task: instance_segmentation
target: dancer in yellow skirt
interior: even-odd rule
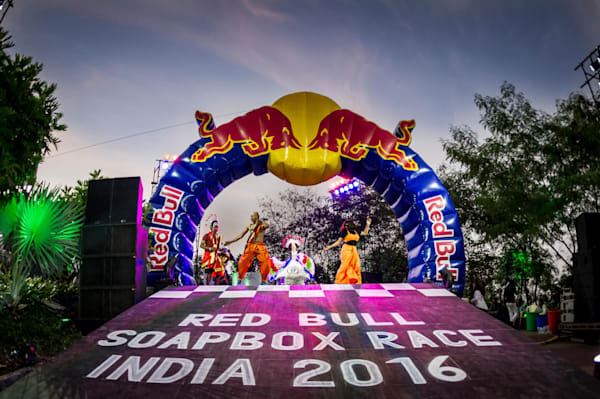
[[[359,234],[355,223],[351,220],[347,220],[343,223],[340,236],[336,242],[328,246],[324,247],[325,251],[343,244],[340,257],[341,264],[336,275],[335,284],[362,284],[360,268],[360,261],[356,247],[358,243],[360,236],[367,236],[371,222],[371,218],[367,218],[366,225],[363,231]]]

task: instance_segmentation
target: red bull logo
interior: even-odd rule
[[[293,134],[291,124],[287,117],[277,109],[269,106],[264,106],[235,119],[228,123],[214,129],[211,115],[197,111],[195,115],[199,126],[199,133],[201,137],[208,137],[212,140],[194,153],[191,158],[191,162],[203,162],[215,154],[222,154],[228,152],[235,143],[242,143],[242,149],[248,156],[255,157],[269,153],[270,151],[289,147],[299,149],[303,146]]]
[[[429,220],[433,223],[432,228],[432,235],[434,239],[454,237],[454,230],[448,228],[444,220],[444,216],[442,212],[445,206],[444,198],[440,195],[424,200],[425,206]],[[440,272],[443,268],[447,267],[452,274],[455,280],[458,278],[458,269],[451,267],[450,258],[456,251],[456,246],[454,240],[436,240],[435,244],[437,279],[440,280],[442,279]]]
[[[155,244],[153,252],[150,257],[152,264],[151,270],[157,270],[162,271],[169,257],[169,250],[168,243],[172,233],[171,229],[175,217],[175,213],[183,196],[183,191],[165,184],[160,191],[160,196],[164,197],[165,201],[162,208],[154,212],[151,223],[166,226],[166,228],[160,228],[155,226],[149,227],[149,233],[154,235]]]
[[[406,156],[406,152],[399,147],[408,145],[411,139],[411,132],[415,125],[414,121],[403,121],[398,125],[403,137],[397,137],[388,131],[380,128],[375,124],[348,110],[336,110],[325,117],[320,123],[317,136],[308,144],[308,149],[313,150],[319,148],[338,153],[342,156],[357,161],[365,157],[370,149],[376,149],[379,155],[386,160],[394,160],[406,170],[418,170],[417,162]]]
[[[165,229],[152,226],[149,229],[149,233],[154,235],[155,244],[154,247],[154,251],[150,257],[152,264],[151,271],[162,271],[169,257],[169,249],[168,244],[173,230],[166,228]]]

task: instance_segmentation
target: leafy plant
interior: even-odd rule
[[[76,289],[76,284],[38,276],[25,278],[21,290],[22,295],[20,304],[17,308],[5,307],[0,307],[0,329],[2,336],[0,343],[0,374],[6,373],[22,367],[31,365],[38,358],[44,359],[50,357],[63,350],[80,338],[81,334],[73,321],[73,311],[59,306],[51,307],[44,305],[64,292]],[[12,277],[9,272],[0,276],[0,292],[8,292],[12,283]]]
[[[23,298],[26,279],[34,272],[43,276],[57,276],[79,255],[79,237],[83,219],[83,209],[81,205],[63,200],[58,189],[51,189],[43,185],[37,185],[28,193],[21,192],[14,196],[0,211],[0,232],[2,236],[0,243],[6,256],[7,263],[5,273],[9,273],[10,279],[8,286],[8,292],[3,293],[2,303],[6,306],[17,307]]]
[[[87,201],[88,188],[90,180],[101,180],[107,178],[102,175],[101,169],[97,169],[89,173],[89,177],[84,180],[77,180],[77,185],[74,187],[69,186],[65,186],[61,188],[60,195],[62,198],[71,202],[75,202],[85,208]]]

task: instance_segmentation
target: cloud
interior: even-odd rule
[[[188,1],[173,3],[153,2],[151,6],[137,2],[120,4],[105,3],[101,6],[85,6],[72,0],[62,0],[61,6],[70,7],[70,12],[80,13],[136,30],[142,29],[150,35],[176,43],[189,43],[191,51],[200,51],[199,57],[218,57],[242,67],[280,87],[285,91],[309,90],[323,93],[343,103],[347,107],[369,108],[369,79],[373,75],[376,63],[376,52],[365,43],[355,28],[362,24],[360,16],[346,15],[347,23],[335,26],[306,10],[302,18],[293,18],[289,15],[295,11],[282,12],[271,6],[251,0],[242,0],[237,7],[228,2],[211,3],[202,7]],[[281,29],[283,21],[287,25]],[[289,7],[297,6],[294,2]]]
[[[283,13],[272,10],[258,5],[251,0],[242,0],[242,4],[247,9],[254,15],[258,17],[262,17],[279,22],[285,22],[290,20],[289,16]]]

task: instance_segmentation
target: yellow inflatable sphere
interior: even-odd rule
[[[309,144],[318,133],[320,121],[332,112],[341,108],[334,101],[325,96],[310,92],[297,92],[282,97],[273,103],[272,107],[282,112],[290,121],[293,134],[301,145],[300,149],[289,147],[271,151],[268,161],[268,170],[281,179],[293,184],[306,186],[313,185],[323,182],[338,174],[341,169],[341,158],[337,153],[321,149],[309,150]]]

